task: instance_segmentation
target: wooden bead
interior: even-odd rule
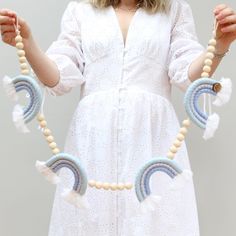
[[[185,119],[184,121],[183,119],[182,125],[185,127],[189,127],[191,122],[190,121],[189,119]]]
[[[24,75],[29,75],[30,73],[31,72],[27,69],[25,69],[21,71],[21,74]]]
[[[51,136],[49,136],[45,139],[50,143],[52,143],[54,141],[54,137],[50,135]]]
[[[102,188],[106,190],[109,190],[110,188],[110,184],[106,182],[102,184]]]
[[[44,120],[43,119],[40,123],[40,125],[43,129],[44,128],[47,126],[47,122]]]
[[[209,73],[211,71],[211,67],[209,66],[204,66],[203,69],[204,72]]]
[[[17,53],[19,57],[24,57],[25,55],[25,51],[23,50],[18,50]]]
[[[213,38],[209,40],[209,45],[216,46],[217,42],[216,39]]]
[[[209,78],[210,75],[208,74],[210,73],[204,72],[201,74],[202,79],[203,78]]]
[[[58,148],[54,148],[52,151],[54,155],[55,153],[55,155],[61,152],[60,151]]]
[[[125,186],[125,188],[129,190],[130,189],[132,189],[133,185],[132,183],[126,183]]]
[[[19,62],[22,63],[26,63],[27,61],[26,57],[24,56],[20,57],[19,58]]]
[[[207,52],[206,54],[206,58],[209,59],[213,59],[214,58],[214,54],[211,52]]]
[[[47,128],[45,129],[44,129],[43,133],[46,137],[47,136],[51,135],[51,130]]]
[[[122,183],[118,183],[117,187],[119,191],[120,190],[124,190],[125,186],[126,185]]]
[[[21,50],[22,49],[24,48],[24,44],[22,42],[18,42],[17,44],[16,42],[16,48]]]
[[[101,189],[102,187],[102,182],[99,182],[99,181],[95,183],[95,187],[98,189]]]
[[[16,43],[22,42],[23,40],[23,38],[19,35],[18,34],[15,38]]]
[[[210,66],[214,63],[213,62],[211,59],[206,59],[204,62],[205,65]]]
[[[111,185],[110,183],[110,189],[114,191],[117,190],[117,184],[116,183],[112,183]]]
[[[172,159],[174,158],[175,154],[171,152],[169,152],[168,151],[167,158]]]
[[[39,121],[41,121],[45,120],[45,119],[44,115],[40,114],[37,116],[37,120]]]
[[[175,140],[174,143],[174,144],[176,147],[180,147],[181,146],[181,142],[179,140]]]
[[[177,136],[177,138],[179,141],[183,141],[185,138],[186,137],[182,134],[180,132]]]
[[[28,67],[27,63],[21,63],[20,66],[21,69],[24,70],[28,69]]]
[[[186,127],[181,127],[180,129],[180,133],[184,135],[187,134],[188,131]]]
[[[57,146],[58,145],[54,142],[51,142],[49,145],[49,146],[51,149],[55,149]]]
[[[216,49],[215,48],[214,46],[208,46],[207,49],[208,52],[210,52],[214,53]]]
[[[170,152],[175,153],[178,151],[177,147],[175,146],[171,146],[170,148]]]
[[[96,183],[96,181],[94,180],[90,180],[88,183],[90,187],[95,187]]]

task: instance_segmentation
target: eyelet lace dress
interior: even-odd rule
[[[188,69],[191,63],[196,58],[204,51],[204,47],[199,43],[196,35],[194,21],[190,5],[183,0],[172,0],[170,6],[170,12],[150,14],[140,7],[132,17],[125,44],[114,8],[110,6],[104,9],[96,9],[88,2],[70,2],[63,15],[61,23],[61,33],[48,49],[46,53],[56,64],[60,73],[60,79],[57,85],[48,89],[49,93],[59,96],[69,92],[73,87],[79,87],[78,104],[71,121],[65,142],[64,151],[80,159],[86,171],[89,179],[110,183],[129,182],[134,183],[136,174],[141,167],[149,160],[155,157],[164,157],[178,132],[180,125],[171,101],[171,86],[176,85],[184,92],[191,82],[188,76]],[[150,184],[153,193],[162,196],[162,200],[157,210],[141,214],[138,207],[140,203],[136,197],[135,189],[120,191],[109,191],[88,187],[86,197],[90,205],[90,209],[79,209],[63,200],[61,194],[64,188],[70,188],[73,184],[73,175],[66,169],[62,169],[59,174],[62,180],[56,189],[50,224],[49,236],[199,236],[198,218],[194,188],[192,180],[180,191],[167,191],[172,179],[160,173],[156,173],[152,176]],[[186,146],[184,142],[175,159],[182,168],[191,170]]]

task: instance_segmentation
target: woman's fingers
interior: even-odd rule
[[[222,32],[227,33],[232,32],[236,32],[236,24],[231,24],[227,26],[226,26],[221,29]]]
[[[4,42],[13,46],[15,45],[15,40],[14,42],[16,35],[16,33],[14,32],[7,32],[2,35],[2,39]]]
[[[13,24],[15,22],[14,18],[8,17],[9,16],[4,16],[0,15],[0,25],[5,24]]]
[[[15,29],[13,25],[1,25],[1,33],[2,35],[7,32],[15,32]]]
[[[228,16],[221,20],[219,20],[219,23],[222,24],[229,24],[236,23],[236,14],[234,14],[229,16]]]
[[[225,18],[226,17],[234,14],[234,10],[229,7],[226,8],[221,11],[216,15],[216,19],[219,21]]]
[[[217,14],[224,9],[228,7],[227,6],[226,4],[220,4],[217,6],[216,7],[214,11],[215,14]]]

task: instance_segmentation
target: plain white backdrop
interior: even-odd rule
[[[37,128],[37,124],[35,120],[29,125],[32,133],[23,135],[17,132],[11,120],[11,112],[14,105],[6,96],[2,86],[0,86],[0,112],[1,116],[0,131],[0,236],[47,236],[55,187],[46,182],[37,172],[34,165],[36,160],[46,160],[51,157],[51,153],[47,146],[46,142]],[[236,96],[234,92],[231,101],[223,107],[216,110],[221,116],[220,126],[214,138],[208,141],[202,140],[202,131],[196,126],[192,125],[186,140],[193,172],[200,222],[201,236],[226,236],[236,235],[236,187],[235,183],[236,175],[236,157],[234,151],[236,141]],[[69,1],[63,0],[59,1],[1,0],[0,8],[8,8],[13,10],[28,21],[35,37],[42,49],[46,50],[59,33],[61,15]],[[70,93],[61,97],[54,98],[47,96],[45,108],[45,112],[49,125],[53,132],[59,146],[62,150],[65,136],[71,117],[78,102],[79,97],[78,90],[75,89]],[[232,0],[221,2],[215,0],[203,1],[186,0],[191,4],[199,40],[205,46],[212,35],[213,23],[213,9],[217,4],[225,3],[232,7],[236,10],[236,2]],[[15,48],[0,43],[0,80],[4,75],[15,76],[19,74],[19,66]],[[236,67],[235,63],[236,53],[236,42],[231,47],[229,54],[225,57],[214,76],[214,78],[228,77],[232,79],[234,86],[236,77]],[[183,105],[183,93],[174,87],[173,92],[173,100],[180,122],[186,117]]]

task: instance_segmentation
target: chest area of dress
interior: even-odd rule
[[[163,60],[169,48],[170,40],[170,30],[171,28],[168,16],[163,14],[164,13],[149,14],[143,9],[138,9],[132,17],[128,29],[125,42],[124,41],[122,31],[114,9],[111,6],[104,10],[90,11],[83,19],[81,26],[81,45],[86,59],[91,63],[105,57],[120,55],[120,53],[125,52],[130,59],[138,57],[143,57],[154,60]]]

